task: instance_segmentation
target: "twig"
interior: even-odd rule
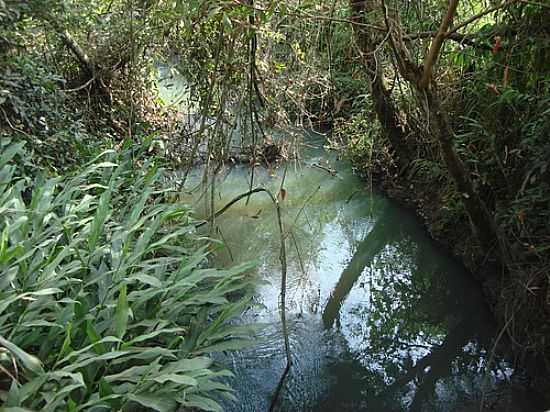
[[[336,22],[349,24],[353,26],[368,28],[385,33],[385,29],[382,27],[374,25],[346,19],[327,16],[321,15],[314,15],[309,13],[301,12],[297,12],[287,11],[284,13],[287,16],[296,17],[302,19],[320,20],[323,21]],[[265,12],[269,11],[275,14],[284,14],[282,13],[277,11],[250,5],[238,0],[234,0],[234,4],[245,7],[253,9],[257,11]]]
[[[28,133],[23,130],[16,127],[12,124],[7,113],[6,112],[1,106],[0,108],[0,112],[1,110],[3,114],[9,127],[13,130],[19,133],[21,133],[28,137],[32,139],[33,137]]]
[[[491,50],[492,48],[490,45],[476,42],[472,39],[475,34],[464,34],[455,32],[453,33],[445,33],[445,38],[452,41],[456,42],[462,45],[465,45],[480,49]],[[431,38],[436,36],[438,32],[429,31],[425,31],[427,32],[422,32],[406,34],[403,35],[403,40],[413,40]]]
[[[253,101],[253,95],[255,80],[256,54],[257,48],[257,36],[255,28],[254,30],[255,17],[254,0],[249,0],[253,11],[249,16],[249,22],[251,29],[251,33],[252,33],[249,44],[249,53],[250,51],[249,60],[249,88],[248,92],[249,96],[249,110],[252,145],[252,166],[249,189],[252,189],[254,182],[257,154],[256,136],[255,129],[254,115],[255,113]],[[248,205],[250,198],[249,196],[246,201],[246,205]],[[256,116],[256,121],[258,120]]]
[[[296,215],[296,216],[293,223],[290,227],[289,231],[293,231],[296,224],[301,215],[304,211],[306,206],[317,193],[321,188],[320,184],[310,195],[305,201],[300,209]],[[308,219],[306,213],[306,220],[308,220],[307,224],[311,227],[312,226]]]
[[[96,78],[95,76],[91,78],[86,82],[82,85],[76,88],[72,89],[65,89],[62,91],[67,92],[74,92],[82,90],[89,86],[90,84],[96,80]]]
[[[358,189],[354,191],[348,198],[345,203],[348,204],[349,204],[353,197],[357,194],[361,192],[361,189]],[[372,183],[371,186],[372,188]]]
[[[234,262],[234,258],[230,247],[223,234],[223,233],[219,227],[217,227],[217,230],[221,237],[221,238],[225,245],[227,249],[231,262]]]
[[[237,196],[229,202],[221,209],[214,214],[216,218],[225,212],[232,206],[239,201],[250,196],[255,193],[264,192],[268,195],[275,206],[276,210],[280,239],[280,253],[279,257],[281,266],[281,290],[280,294],[281,304],[280,309],[285,351],[287,363],[279,382],[271,402],[270,411],[272,411],[276,404],[283,384],[291,368],[292,362],[289,339],[286,318],[286,292],[287,270],[286,245],[280,203],[272,193],[266,188],[258,187],[241,194]],[[208,221],[204,221],[194,226],[199,227],[205,225]]]
[[[445,17],[441,23],[436,36],[432,43],[429,51],[424,61],[423,68],[423,72],[418,84],[420,89],[422,90],[428,87],[432,76],[433,69],[446,36],[447,29],[451,25],[458,6],[459,0],[451,0]]]
[[[292,362],[289,339],[286,318],[286,288],[287,268],[286,253],[285,238],[279,203],[270,192],[267,192],[275,203],[277,212],[278,224],[281,244],[280,249],[281,277],[281,291],[280,295],[281,303],[280,310],[285,352],[287,362],[276,389],[274,393],[270,407],[270,412],[273,411],[277,403],[282,387],[291,367]]]
[[[314,163],[310,166],[318,168],[325,171],[334,177],[337,177],[337,172],[333,169],[326,167],[316,163]]]
[[[545,8],[550,8],[550,5],[541,3],[539,2],[527,0],[518,0],[522,3],[526,4],[533,5]]]
[[[293,231],[289,231],[289,233],[293,241],[297,254],[301,270],[304,276],[308,276],[307,275],[301,254],[299,248],[298,244]]]
[[[192,160],[195,156],[201,142],[202,138],[201,134],[205,131],[206,115],[204,114],[201,118],[201,122],[198,130],[199,134],[191,152],[191,159],[190,163],[186,169],[183,177],[181,185],[183,186],[187,179],[193,164]],[[219,26],[218,41],[218,46],[216,50],[214,59],[215,63],[213,73],[216,73],[219,67],[221,50],[224,44],[223,40],[224,38],[224,25],[220,22]],[[214,90],[216,86],[216,79],[214,78],[212,82],[208,91],[205,107],[207,108],[210,106],[213,96]]]
[[[280,378],[270,405],[269,412],[273,412],[278,400],[279,395],[285,380],[290,370],[290,363],[287,362],[287,364]]]
[[[512,315],[508,320],[495,339],[490,355],[488,362],[486,364],[486,371],[489,372],[490,366],[494,359],[496,352],[497,345],[498,345],[504,334],[507,330],[511,322],[513,321],[515,314]],[[486,391],[482,389],[482,395],[480,405],[480,412],[483,410],[483,404],[485,403],[486,395]],[[484,380],[487,382],[490,373],[487,373]]]
[[[519,0],[509,0],[501,4],[494,6],[479,13],[475,15],[463,22],[456,26],[451,30],[444,35],[447,37],[456,32],[462,28],[468,25],[482,17],[493,12],[517,2]]]

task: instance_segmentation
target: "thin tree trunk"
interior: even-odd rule
[[[427,101],[428,115],[431,120],[430,129],[432,133],[438,140],[440,144],[442,155],[448,170],[463,198],[464,205],[473,225],[475,233],[482,247],[485,251],[489,251],[495,244],[498,238],[494,221],[485,204],[474,189],[470,174],[456,152],[454,148],[453,140],[454,134],[451,127],[446,110],[442,108],[437,91],[432,83],[432,87],[424,91]]]
[[[383,55],[377,50],[381,45],[373,41],[366,28],[359,25],[354,25],[354,32],[358,46],[363,56],[363,60],[367,70],[367,76],[369,77],[371,94],[374,102],[374,108],[378,119],[382,125],[382,129],[389,141],[395,151],[396,161],[401,170],[405,169],[411,161],[411,156],[406,142],[407,132],[406,128],[401,122],[384,80],[383,65]],[[350,0],[350,6],[352,13],[351,20],[356,23],[361,23],[369,2],[362,0]]]
[[[86,81],[92,81],[96,86],[99,91],[105,98],[110,105],[111,101],[111,94],[108,88],[99,74],[97,65],[92,62],[85,50],[80,45],[67,29],[63,28],[55,18],[51,15],[46,17],[46,18],[67,48],[72,52],[79,64],[82,70],[86,73],[87,77]]]

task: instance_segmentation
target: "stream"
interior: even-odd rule
[[[536,395],[529,393],[511,362],[493,348],[497,331],[477,283],[461,265],[431,240],[415,215],[373,190],[352,173],[350,164],[323,150],[323,138],[309,136],[300,160],[276,169],[256,167],[254,187],[264,186],[277,194],[284,174],[285,199],[281,202],[285,229],[288,266],[287,293],[287,318],[293,364],[282,390],[276,411],[479,411],[482,401],[487,410],[542,411]],[[254,293],[255,306],[242,316],[241,322],[261,324],[253,347],[221,356],[217,360],[235,372],[235,378],[231,380],[238,402],[224,402],[226,411],[267,411],[277,384],[286,364],[279,308],[281,266],[279,261],[280,241],[274,205],[265,193],[254,193],[247,202],[244,198],[215,220],[215,235],[226,244],[215,256],[215,264],[223,268],[247,261],[257,262],[254,274],[260,282]],[[215,188],[216,211],[249,188],[250,167],[235,166],[219,173]],[[210,196],[198,197],[198,190],[186,200],[195,207],[200,218],[206,216],[205,205]],[[185,187],[193,187],[199,182],[203,171],[195,169]]]
[[[539,394],[531,391],[521,371],[516,370],[481,292],[481,287],[464,267],[431,239],[415,214],[375,191],[353,174],[351,164],[323,148],[325,136],[304,132],[299,161],[288,161],[286,167],[255,167],[254,187],[264,187],[277,194],[284,179],[284,199],[280,196],[286,239],[288,273],[287,278],[286,317],[293,362],[275,407],[278,412],[416,411],[421,412],[439,411],[450,412],[483,411],[534,412],[550,410]],[[213,227],[204,233],[220,240],[224,246],[219,248],[212,263],[220,268],[254,260],[256,268],[252,274],[259,281],[254,293],[254,306],[241,317],[240,323],[260,325],[252,346],[247,349],[218,355],[215,360],[236,374],[228,383],[235,389],[236,402],[220,400],[227,412],[267,412],[286,363],[279,306],[281,278],[280,239],[275,208],[267,193],[256,193],[237,203],[216,219]],[[187,128],[197,128],[196,107],[185,79],[166,66],[159,66],[159,96],[167,106],[176,106],[184,119],[195,119]],[[215,180],[214,209],[218,210],[249,189],[251,169],[246,165],[223,168]],[[182,192],[183,200],[193,206],[199,218],[207,218],[211,196],[201,184],[204,169],[197,167],[191,171]]]

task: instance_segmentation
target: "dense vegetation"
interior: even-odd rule
[[[211,410],[220,409],[210,393],[231,395],[229,387],[218,380],[229,371],[212,369],[212,360],[202,355],[239,346],[247,330],[229,326],[224,321],[239,313],[246,300],[231,302],[226,298],[247,285],[245,265],[226,272],[205,268],[206,250],[193,235],[194,225],[187,208],[163,202],[166,191],[155,188],[159,173],[152,161],[144,160],[141,167],[130,167],[142,154],[129,149],[116,154],[109,150],[94,159],[76,175],[63,178],[36,177],[32,180],[17,176],[17,167],[7,165],[13,156],[23,156],[21,144],[5,145],[0,165],[1,181],[0,192],[3,230],[0,251],[2,267],[1,343],[4,349],[4,375],[7,394],[6,407],[24,406],[33,409],[55,410],[64,404],[70,410],[81,410],[103,405],[116,410],[134,408],[138,404],[158,410],[172,410],[177,404]]]
[[[251,189],[257,163],[293,155],[295,127],[331,129],[330,146],[346,152],[359,170],[396,197],[420,209],[433,236],[450,246],[480,279],[501,326],[520,354],[537,358],[547,376],[550,372],[550,275],[550,207],[550,8],[543,2],[525,0],[449,2],[392,0],[342,1],[87,0],[0,0],[0,372],[1,399],[10,407],[80,410],[92,407],[132,410],[138,405],[158,410],[172,410],[178,405],[218,411],[217,396],[231,394],[221,377],[228,375],[209,360],[208,353],[242,346],[247,330],[231,326],[229,320],[247,305],[247,265],[228,272],[208,268],[210,241],[197,235],[191,209],[179,204],[163,168],[188,170],[199,157],[206,161],[205,184],[219,172],[221,165],[234,157],[236,131],[238,151],[246,153],[251,165]],[[177,106],[167,104],[157,86],[174,78],[184,79],[188,85]],[[272,154],[274,126],[292,137]],[[196,122],[182,121],[182,112],[203,114]]]

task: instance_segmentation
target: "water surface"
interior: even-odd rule
[[[293,366],[284,386],[277,411],[477,411],[481,402],[494,410],[527,411],[541,410],[531,395],[518,389],[517,378],[510,363],[497,354],[493,356],[494,324],[481,295],[479,286],[466,270],[433,242],[413,214],[376,192],[371,191],[353,174],[350,165],[323,151],[321,138],[309,138],[301,162],[289,162],[286,167],[256,169],[254,187],[263,186],[278,194],[284,175],[285,198],[282,202],[288,258],[287,311]],[[213,234],[227,244],[216,254],[216,264],[223,267],[254,259],[257,263],[256,276],[262,281],[255,291],[256,307],[244,315],[242,322],[259,322],[263,325],[252,348],[224,356],[220,361],[235,372],[234,386],[239,402],[224,404],[227,411],[267,411],[275,388],[286,363],[279,312],[280,275],[279,249],[280,241],[274,207],[266,193],[257,193],[235,205],[216,220]],[[247,166],[220,171],[215,187],[216,210],[249,188],[250,170]],[[196,194],[189,199],[204,217],[209,195],[201,198]],[[190,188],[201,178],[198,170],[188,183]]]

